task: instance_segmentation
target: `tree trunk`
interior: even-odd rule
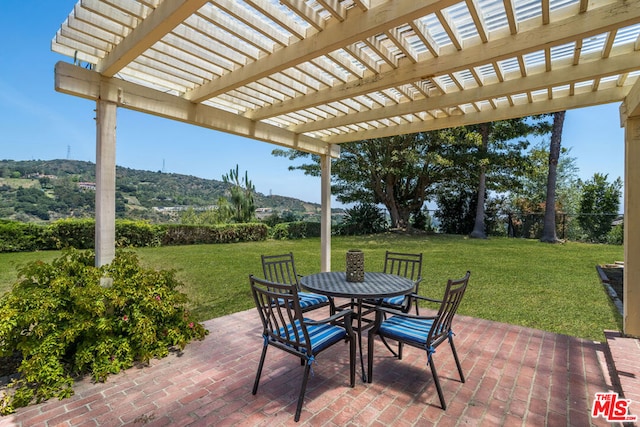
[[[484,165],[482,165],[480,171],[477,198],[477,203],[474,228],[469,237],[486,239],[487,237],[485,229],[485,204],[486,182],[486,169]],[[480,131],[482,139],[482,153],[486,154],[488,149],[489,127],[489,123],[484,123],[480,125]]]
[[[391,198],[387,198],[383,203],[387,209],[389,213],[391,224],[391,228],[399,228],[401,221],[401,214],[397,203],[395,199]]]
[[[544,221],[541,242],[554,243],[559,241],[556,234],[556,227],[555,196],[557,177],[557,168],[560,154],[563,125],[566,111],[561,111],[554,113],[553,125],[550,144],[549,155],[549,168],[548,173],[546,197]]]

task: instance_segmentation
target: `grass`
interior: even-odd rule
[[[406,236],[386,234],[364,237],[332,237],[332,271],[345,270],[345,254],[348,249],[358,248],[365,252],[365,268],[369,271],[382,271],[385,249],[401,252],[420,252],[424,254],[421,294],[440,297],[447,279],[461,277],[468,269],[472,272],[469,287],[460,309],[461,314],[560,333],[603,342],[605,329],[621,330],[621,318],[599,280],[594,266],[623,259],[623,246],[617,246],[570,243],[552,245],[524,239],[493,238],[486,240],[468,239],[462,236]],[[135,249],[143,263],[149,267],[177,270],[177,276],[185,285],[184,291],[189,295],[192,310],[199,320],[207,320],[253,307],[248,282],[248,274],[262,275],[260,255],[294,252],[298,274],[309,274],[320,270],[320,242],[317,238],[292,241],[272,241],[215,245],[201,245]],[[16,278],[16,268],[23,263],[36,260],[49,261],[58,256],[59,252],[0,253],[0,293],[7,291]]]

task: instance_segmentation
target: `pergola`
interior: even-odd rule
[[[640,131],[640,0],[80,0],[52,41],[52,50],[72,58],[74,63],[57,62],[55,69],[55,90],[92,100],[97,103],[96,172],[96,264],[101,265],[112,261],[115,249],[115,189],[116,113],[118,106],[320,155],[322,168],[321,191],[322,209],[321,270],[330,270],[330,187],[331,159],[339,156],[339,144],[357,140],[419,132],[617,102],[621,103],[620,124],[625,127],[624,332],[640,337],[640,168]]]

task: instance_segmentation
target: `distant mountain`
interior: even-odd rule
[[[95,163],[74,160],[26,161],[0,160],[0,218],[27,221],[46,221],[69,217],[93,217],[95,212]],[[216,205],[218,199],[224,196],[229,185],[221,181],[204,179],[187,175],[138,170],[117,166],[116,171],[116,211],[118,217],[134,219],[146,219],[157,222],[177,221],[177,212],[188,208],[203,209]],[[255,193],[256,208],[261,208],[262,214],[289,212],[306,217],[319,215],[320,205],[289,197]]]

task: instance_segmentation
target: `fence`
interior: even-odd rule
[[[598,242],[604,242],[618,244],[622,244],[622,227],[613,227],[623,223],[623,214],[589,214],[567,213],[556,213],[556,237],[563,240]],[[535,213],[509,212],[495,212],[491,214],[487,213],[485,223],[488,236],[503,236],[519,238],[541,239],[544,226],[544,213],[540,212]],[[442,224],[438,221],[436,210],[428,210],[430,223],[427,225],[436,232],[445,232],[463,234],[469,234],[473,228],[473,218],[459,219],[465,223],[456,225],[456,231],[447,230],[443,229]],[[578,220],[582,216],[601,217],[606,219],[601,222],[611,224],[610,228],[605,226],[600,235],[595,236],[582,228]]]
[[[577,241],[592,240],[579,224],[578,217],[593,216],[608,218],[611,222],[611,230],[615,225],[623,223],[623,215],[615,214],[588,214],[556,213],[556,236],[560,239],[565,239]],[[544,225],[544,213],[508,213],[506,216],[506,235],[510,237],[515,237],[537,239],[541,238]],[[606,232],[601,238],[595,240],[606,241]]]

